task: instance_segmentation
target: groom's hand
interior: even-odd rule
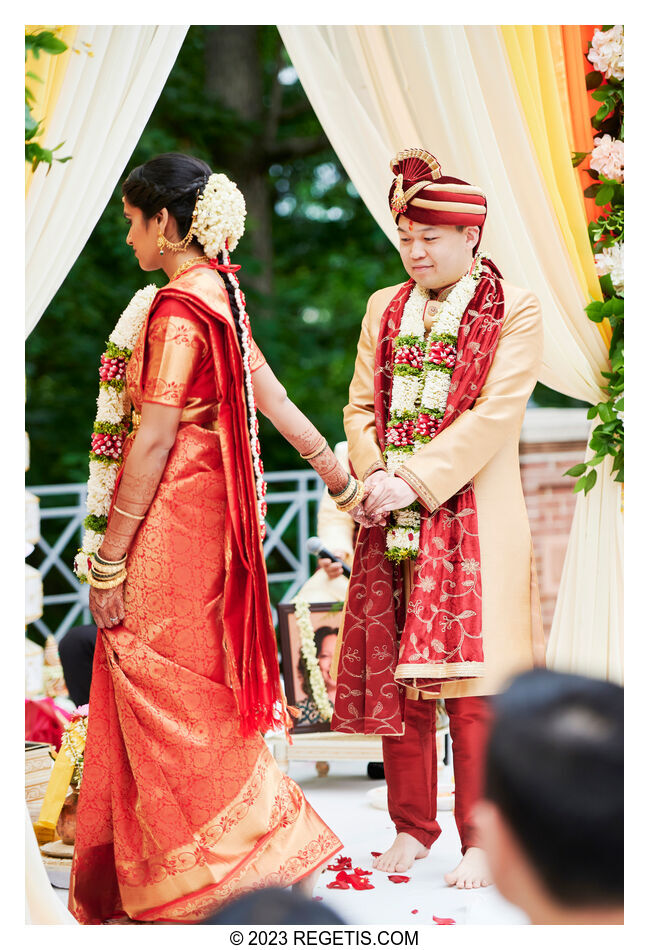
[[[377,523],[385,524],[387,517],[391,511],[405,508],[417,499],[417,494],[405,480],[395,475],[391,476],[386,473],[382,473],[384,477],[373,482],[363,504],[365,516]]]

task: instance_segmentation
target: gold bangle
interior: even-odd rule
[[[102,558],[98,553],[99,552],[95,552],[90,555],[93,560],[94,561],[103,566],[115,567],[123,565],[126,561],[127,557],[127,554],[117,561],[110,561]]]
[[[314,458],[326,449],[328,445],[326,438],[323,436],[319,447],[315,450],[309,454],[305,455],[299,455],[304,460],[310,460]]]
[[[353,478],[349,472],[347,481],[343,489],[339,492],[334,494],[329,489],[329,495],[332,500],[339,499],[346,493],[350,486]]]
[[[112,589],[122,584],[127,576],[127,572],[125,569],[117,576],[109,580],[103,581],[99,581],[94,578],[91,572],[87,577],[89,585],[97,589]]]
[[[342,512],[352,511],[362,500],[364,492],[364,483],[357,480],[354,493],[346,503],[337,505],[338,509]]]
[[[131,518],[135,520],[145,520],[146,515],[139,516],[125,511],[117,507],[117,505],[113,505],[113,510],[127,517]]]
[[[113,578],[117,576],[121,573],[124,568],[122,567],[116,570],[109,571],[105,571],[97,570],[95,563],[92,564],[91,571],[96,580],[108,580]]]
[[[349,485],[341,496],[333,499],[337,506],[345,506],[355,495],[357,491],[358,482],[359,481],[352,477]]]

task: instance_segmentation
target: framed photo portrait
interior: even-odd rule
[[[294,725],[294,732],[308,732],[329,731],[335,693],[335,685],[330,675],[338,632],[342,618],[342,603],[319,603],[307,604],[279,603],[278,610],[281,650],[281,667],[288,703],[298,709],[300,714]]]

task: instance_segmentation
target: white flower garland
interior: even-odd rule
[[[98,409],[94,423],[90,457],[86,507],[88,514],[84,522],[86,529],[81,549],[74,559],[74,570],[81,581],[87,581],[88,557],[99,550],[103,542],[123,448],[129,424],[131,404],[125,381],[126,368],[158,288],[151,284],[136,293],[122,314],[110,337],[101,362],[99,392],[97,403]]]
[[[393,383],[384,457],[388,471],[391,475],[423,445],[432,439],[444,415],[457,354],[457,337],[463,316],[473,296],[482,273],[482,254],[477,254],[468,273],[458,281],[435,314],[427,342],[425,338],[424,312],[430,295],[426,289],[415,284],[405,304],[399,329],[394,345]],[[415,559],[419,551],[420,529],[420,505],[416,502],[394,513],[387,529],[386,556],[397,563],[408,558]]]
[[[314,702],[323,721],[330,721],[332,717],[332,705],[329,699],[323,676],[318,662],[315,644],[315,634],[311,620],[310,604],[303,598],[299,597],[294,600],[296,624],[301,638],[301,654],[306,665],[311,693]]]

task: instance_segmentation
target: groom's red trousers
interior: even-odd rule
[[[442,832],[436,818],[437,801],[436,702],[432,700],[405,699],[405,732],[403,736],[383,736],[384,769],[388,790],[388,810],[398,832],[407,832],[428,849]],[[481,793],[483,776],[483,760],[490,719],[489,702],[484,696],[445,699],[452,743],[455,784],[455,818],[464,854],[468,847],[477,845],[475,828],[472,819],[472,810]]]

